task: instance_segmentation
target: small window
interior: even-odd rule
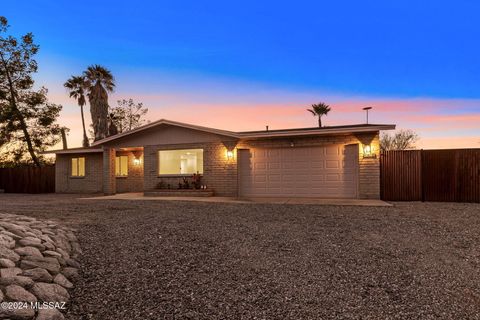
[[[121,177],[122,177],[128,176],[128,156],[117,156],[115,160],[115,175]]]
[[[203,174],[203,149],[185,149],[183,150],[165,150],[159,151],[159,175],[165,175],[191,174],[198,173]]]
[[[78,157],[76,158],[72,158],[71,165],[71,176],[76,177],[84,177],[85,175],[85,158],[83,157]]]

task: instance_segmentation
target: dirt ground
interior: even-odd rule
[[[443,203],[395,203],[395,207],[358,207],[264,204],[233,204],[168,201],[83,200],[73,195],[18,195],[0,194],[0,212],[55,218],[75,227],[83,249],[81,278],[72,292],[72,299],[66,318],[71,319],[480,319],[480,205]]]

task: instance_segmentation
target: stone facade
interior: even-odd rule
[[[379,132],[370,133],[323,136],[271,138],[265,138],[235,141],[215,138],[205,142],[147,145],[136,147],[143,147],[143,156],[139,165],[134,164],[134,153],[117,150],[116,154],[112,145],[104,149],[103,156],[103,164],[108,163],[102,171],[102,154],[95,154],[87,155],[86,164],[88,169],[84,179],[74,179],[69,177],[67,168],[72,155],[57,155],[57,192],[98,192],[103,190],[106,194],[118,192],[146,192],[156,190],[160,184],[164,187],[169,185],[173,188],[177,187],[183,176],[159,176],[158,169],[158,151],[162,150],[185,149],[203,149],[204,165],[202,183],[214,191],[215,195],[237,197],[238,193],[237,150],[253,148],[295,148],[317,146],[324,146],[330,144],[358,145],[359,154],[358,183],[358,197],[364,199],[378,199],[380,195]],[[115,155],[129,155],[129,168],[128,177],[115,177]],[[363,145],[371,145],[376,157],[364,157],[363,150]],[[227,158],[227,150],[234,150],[233,158]],[[95,178],[90,174],[96,174]]]

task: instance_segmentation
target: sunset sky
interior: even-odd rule
[[[263,129],[267,124],[272,129],[316,126],[316,120],[305,110],[310,104],[322,101],[332,105],[332,112],[323,120],[326,125],[362,123],[366,120],[362,107],[372,106],[371,123],[394,123],[399,128],[415,130],[421,137],[418,148],[451,148],[480,147],[480,1],[383,1],[237,1],[83,1],[79,2],[35,0],[3,2],[1,15],[6,16],[11,26],[10,33],[19,35],[32,31],[41,49],[38,55],[39,69],[37,84],[48,87],[50,101],[64,105],[60,122],[70,128],[69,147],[81,146],[81,125],[79,107],[69,98],[62,84],[72,75],[80,74],[90,64],[100,64],[110,69],[116,78],[117,87],[109,102],[114,106],[118,99],[131,98],[149,107],[148,119],[152,121],[162,118],[236,131]]]

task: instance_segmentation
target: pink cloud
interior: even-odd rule
[[[343,98],[339,96],[326,96],[322,99],[309,95],[284,92],[280,94],[268,94],[263,92],[256,102],[254,93],[247,96],[227,94],[209,91],[197,94],[181,92],[150,94],[144,94],[137,92],[117,93],[110,97],[110,104],[114,105],[118,99],[131,98],[142,103],[149,108],[148,119],[154,121],[162,118],[235,131],[262,130],[267,124],[272,129],[316,126],[316,121],[305,109],[312,103],[324,100],[332,106],[332,112],[323,120],[326,125],[365,123],[364,106],[373,106],[370,116],[370,123],[396,123],[398,128],[408,128],[416,130],[422,138],[419,144],[424,148],[455,147],[480,147],[477,140],[480,135],[480,100],[442,99],[385,99],[364,97],[354,98]],[[50,100],[64,105],[60,122],[70,128],[69,143],[71,147],[80,146],[82,134],[79,108],[73,99],[68,98],[66,92],[49,93]],[[85,117],[88,125],[90,122],[89,108],[87,104]],[[465,112],[465,114],[450,114],[452,110]],[[436,137],[440,132],[445,132],[444,137]],[[467,135],[464,130],[469,130]]]
[[[417,144],[417,148],[422,149],[451,149],[474,148],[480,148],[480,136],[469,136],[465,137],[425,137],[420,140]]]

